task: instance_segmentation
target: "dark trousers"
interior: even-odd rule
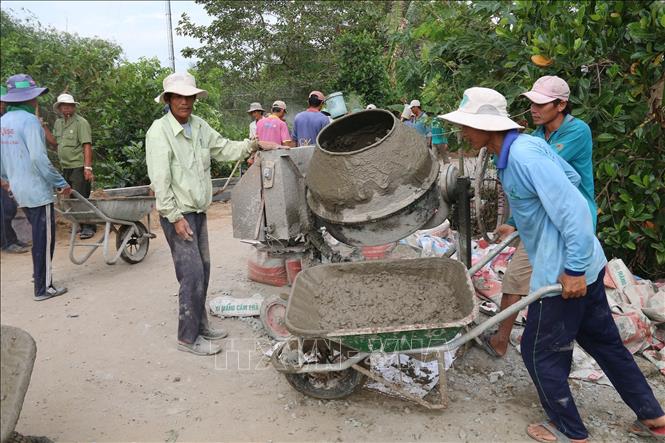
[[[88,198],[91,192],[91,183],[85,180],[84,173],[84,167],[78,168],[63,168],[63,177],[73,189],[80,193],[83,197]],[[82,224],[81,227],[82,230],[89,230],[96,233],[96,225]]]
[[[34,289],[34,294],[38,296],[45,294],[46,289],[52,285],[51,264],[55,246],[55,218],[53,204],[46,205],[33,208],[24,208],[24,211],[32,227],[32,239],[33,243],[32,250]]]
[[[203,213],[189,213],[184,216],[193,232],[191,241],[186,241],[180,238],[176,233],[174,225],[164,217],[160,217],[160,222],[171,251],[177,278],[180,285],[179,292],[179,311],[178,340],[187,343],[193,343],[201,330],[208,328],[208,319],[205,305],[210,274],[210,259],[207,226],[207,216]]]
[[[630,352],[624,347],[607,302],[603,281],[604,269],[593,284],[587,286],[587,293],[583,298],[565,299],[559,296],[545,298],[529,306],[526,326],[521,343],[522,358],[537,389],[541,403],[549,418],[563,434],[572,439],[584,439],[589,436],[574,403],[568,383],[572,359],[574,340],[596,360],[623,400],[635,413],[638,419],[653,419],[663,415],[663,411]]]
[[[12,245],[17,243],[18,239],[15,231],[12,226],[12,221],[17,212],[17,205],[15,201],[3,187],[1,191],[0,210],[1,214],[0,237],[0,246],[2,250]]]

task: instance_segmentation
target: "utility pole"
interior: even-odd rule
[[[172,28],[171,9],[170,0],[165,0],[166,8],[167,26],[169,53],[169,59],[172,71],[175,72],[175,61],[174,52],[173,35]]]

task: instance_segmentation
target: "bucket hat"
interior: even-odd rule
[[[7,92],[0,97],[1,101],[9,103],[18,103],[28,101],[48,92],[48,88],[38,87],[30,75],[24,74],[17,74],[8,78],[6,83],[7,87]]]
[[[265,110],[264,110],[259,102],[252,102],[249,107],[249,109],[245,112],[249,113],[253,113],[251,112],[258,111],[265,112]]]
[[[366,106],[366,110],[370,110],[377,109],[376,105],[372,104],[370,104]]]
[[[272,107],[273,108],[278,108],[282,109],[286,112],[287,110],[285,102],[281,100],[277,100],[273,102]]]
[[[158,103],[164,103],[164,94],[169,93],[173,93],[187,97],[196,95],[197,98],[204,98],[208,96],[208,92],[205,90],[197,88],[195,78],[187,72],[182,73],[172,73],[163,80],[163,87],[164,91],[154,100]]]
[[[414,99],[414,100],[411,101],[409,105],[409,108],[417,107],[421,107],[421,104],[419,100]]]
[[[438,117],[462,126],[468,126],[476,129],[488,131],[500,131],[523,128],[508,117],[506,97],[496,91],[488,88],[476,87],[465,90],[462,100],[457,110]]]
[[[404,108],[401,114],[401,117],[405,119],[410,119],[413,114],[411,110],[410,105],[405,104],[404,107]]]
[[[55,112],[59,112],[59,108],[60,104],[70,104],[79,105],[80,103],[75,101],[72,95],[64,93],[59,95],[56,102],[53,106],[53,108]]]
[[[557,76],[544,76],[537,79],[531,90],[520,95],[525,96],[534,103],[539,104],[543,104],[551,102],[558,99],[565,101],[569,101],[570,89],[566,81]]]
[[[308,98],[314,96],[316,97],[323,102],[324,100],[325,102],[325,97],[323,93],[316,90],[309,93]]]

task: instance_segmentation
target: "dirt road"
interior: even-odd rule
[[[285,379],[266,364],[256,343],[257,334],[248,323],[236,320],[212,320],[230,331],[230,338],[223,341],[226,352],[216,358],[199,357],[176,351],[177,287],[169,250],[159,230],[145,261],[134,266],[121,262],[112,267],[105,264],[99,251],[82,267],[68,261],[66,231],[60,230],[54,268],[55,281],[70,288],[67,295],[40,303],[32,301],[31,262],[29,255],[1,255],[1,323],[24,328],[34,336],[38,349],[34,372],[17,430],[26,435],[43,435],[57,441],[487,441],[528,441],[524,429],[528,423],[543,419],[537,397],[518,355],[512,348],[507,360],[494,361],[474,348],[456,362],[449,373],[452,404],[446,412],[428,412],[415,405],[365,390],[343,401],[324,402],[307,398],[292,389]],[[213,269],[209,297],[230,289],[235,296],[280,293],[280,289],[252,283],[247,280],[245,262],[251,248],[232,238],[230,208],[227,204],[215,204],[208,215]],[[571,381],[578,405],[595,441],[636,441],[625,430],[634,417],[612,388]],[[665,400],[665,384],[659,375],[648,378],[658,397]],[[489,380],[489,373],[501,370],[505,375],[492,385]]]

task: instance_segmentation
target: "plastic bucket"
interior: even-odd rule
[[[333,119],[346,115],[348,111],[344,100],[342,92],[336,92],[331,94],[326,98],[325,103],[327,109]]]

